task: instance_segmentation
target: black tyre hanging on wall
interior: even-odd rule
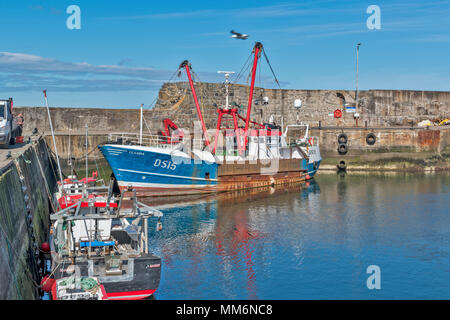
[[[348,138],[346,134],[345,133],[341,133],[338,137],[338,143],[341,144],[346,144],[348,142]]]
[[[376,137],[375,134],[371,133],[369,133],[366,137],[366,143],[369,145],[374,145],[376,141]]]
[[[345,171],[347,166],[346,165],[345,161],[344,160],[340,160],[339,164],[337,166],[338,170],[341,171]]]
[[[341,155],[343,155],[347,153],[348,152],[348,148],[347,145],[342,143],[343,144],[339,144],[338,149],[338,153]]]

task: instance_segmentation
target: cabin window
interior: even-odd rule
[[[211,173],[207,172],[205,174],[205,179],[209,180],[210,178],[210,174]]]

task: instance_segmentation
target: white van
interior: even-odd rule
[[[13,134],[13,126],[12,103],[12,99],[7,100],[0,100],[0,148],[8,148]]]

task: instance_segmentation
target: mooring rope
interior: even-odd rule
[[[38,156],[36,151],[35,146],[32,146],[33,151],[34,150],[37,160],[38,164],[42,177],[44,181],[44,185],[46,189],[47,195],[51,204],[54,213],[55,211],[56,213],[56,209],[53,203],[53,201],[51,195],[50,189],[47,182],[44,172],[42,167]],[[50,161],[51,163],[51,160]]]
[[[44,139],[44,144],[46,148],[48,159],[49,157],[49,161],[52,168],[52,172],[56,182],[57,180],[58,182],[58,179],[56,171],[53,165],[53,162],[51,158],[50,157],[51,153],[50,152],[47,144],[45,140]]]

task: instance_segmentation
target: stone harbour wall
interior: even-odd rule
[[[356,159],[361,163],[365,161],[377,162],[381,159],[408,159],[445,157],[449,143],[448,126],[433,127],[428,129],[420,128],[416,125],[423,120],[435,121],[450,118],[450,92],[397,90],[368,90],[359,92],[360,102],[358,108],[360,117],[357,121],[347,107],[355,106],[355,92],[344,90],[287,90],[255,88],[252,110],[252,119],[262,123],[267,122],[272,118],[276,123],[284,126],[301,122],[310,124],[313,129],[313,134],[320,136],[322,154],[334,164],[340,156],[337,152],[337,136],[344,131],[349,137],[347,158],[365,152],[366,156]],[[69,130],[72,142],[72,152],[76,158],[85,155],[84,140],[85,125],[89,130],[89,151],[97,144],[107,141],[107,134],[114,132],[139,133],[140,113],[138,109],[120,110],[116,109],[76,108],[50,108],[56,133],[59,156],[67,158]],[[144,110],[144,133],[155,133],[163,127],[163,119],[170,118],[180,127],[192,130],[194,122],[199,120],[189,84],[185,82],[165,83],[161,88],[154,108]],[[213,83],[202,83],[195,86],[207,128],[215,129],[217,121],[217,106],[222,106],[225,102],[225,89],[223,84]],[[15,107],[15,113],[22,113],[25,118],[25,132],[30,132],[35,128],[48,135],[50,132],[46,109],[41,107]],[[242,85],[231,85],[230,90],[230,101],[239,105],[241,115],[246,116],[249,87]],[[377,135],[377,142],[372,146],[368,146],[365,140],[370,131]],[[337,109],[343,110],[341,118],[334,118],[333,113]],[[298,99],[302,101],[302,108],[296,109],[293,102]],[[264,97],[269,99],[268,104],[261,104]],[[102,156],[96,151],[91,154],[96,157]],[[53,150],[53,143],[48,139],[49,145]],[[439,163],[445,167],[449,163]],[[421,167],[427,165],[420,162]]]
[[[41,275],[39,271],[39,246],[47,240],[49,228],[49,215],[51,208],[49,197],[54,190],[56,182],[48,150],[43,139],[38,137],[32,144],[25,147],[15,159],[0,167],[0,300],[30,300],[39,299],[38,287]]]
[[[315,125],[320,121],[323,126],[356,125],[353,114],[344,111],[342,119],[336,119],[330,115],[337,109],[344,110],[346,106],[355,106],[355,92],[343,90],[290,90],[255,88],[252,109],[252,117],[261,122],[267,122],[272,115],[281,124],[280,118],[284,117],[284,124],[295,124],[297,120]],[[360,103],[358,111],[360,113],[359,126],[366,122],[370,126],[409,126],[414,125],[423,120],[445,119],[450,116],[450,92],[395,90],[370,90],[359,92]],[[173,120],[181,125],[197,118],[194,101],[187,83],[171,83],[162,85],[156,105],[155,110],[165,110],[173,115]],[[204,111],[205,118],[208,127],[214,126],[217,115],[215,104],[220,105],[225,104],[225,90],[222,84],[207,83],[196,86],[196,91]],[[230,103],[233,101],[243,106],[241,113],[246,114],[249,91],[249,86],[233,85],[230,88]],[[264,97],[269,97],[268,105],[255,104]],[[296,99],[302,100],[302,107],[298,110],[293,106]]]
[[[348,170],[366,170],[426,171],[450,170],[450,128],[443,128],[439,129],[433,128],[428,129],[420,128],[350,128],[320,129],[316,127],[311,130],[311,135],[319,137],[321,153],[323,158],[321,169],[335,170],[338,163],[344,160]],[[346,154],[339,154],[338,149],[338,138],[340,134],[345,134],[348,138]],[[373,146],[367,143],[366,138],[369,133],[375,134],[376,140]]]
[[[252,110],[252,118],[260,122],[267,122],[272,116],[280,125],[282,117],[284,125],[297,123],[299,121],[317,126],[320,120],[322,126],[355,126],[356,122],[353,117],[353,113],[343,112],[343,117],[339,119],[330,116],[336,108],[343,109],[347,105],[354,105],[355,91],[337,90],[287,90],[255,88]],[[370,90],[359,92],[360,101],[358,126],[362,126],[367,122],[368,126],[384,127],[391,126],[414,126],[422,120],[444,119],[450,116],[450,92],[394,90]],[[90,132],[139,132],[139,110],[133,109],[67,108],[50,108],[55,131],[68,133],[70,128],[73,132],[84,133],[86,123]],[[192,128],[192,123],[198,119],[195,106],[188,83],[165,83],[161,88],[154,108],[143,112],[146,120],[145,129],[156,130],[162,128],[162,119],[171,118],[178,126]],[[216,105],[221,106],[225,103],[225,90],[223,84],[213,83],[196,84],[196,91],[199,98],[203,114],[208,128],[215,128],[217,117]],[[30,132],[35,128],[46,133],[50,132],[46,109],[42,107],[15,107],[14,114],[22,113],[25,118],[25,131]],[[250,87],[242,85],[231,85],[230,90],[230,101],[242,106],[241,114],[245,116]],[[296,99],[302,100],[302,107],[298,110],[293,106]],[[263,97],[269,97],[269,102],[266,106],[258,102]]]

